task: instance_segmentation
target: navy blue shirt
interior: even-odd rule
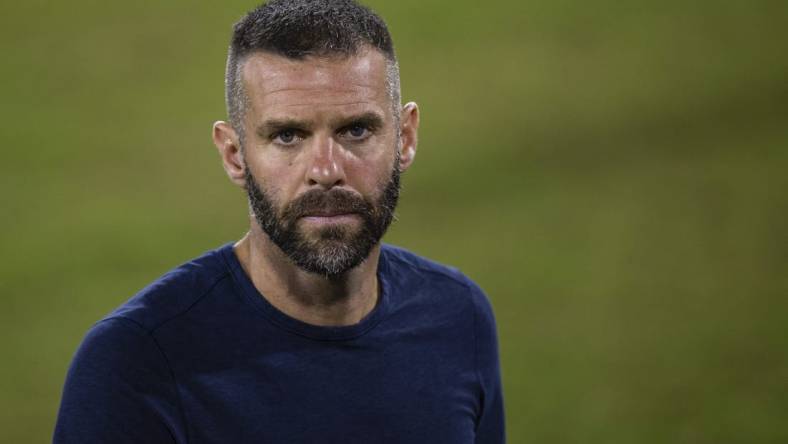
[[[357,325],[323,328],[291,318],[265,301],[243,270],[229,243],[167,273],[91,328],[76,354],[67,377],[54,436],[54,443],[439,443],[504,443],[504,416],[494,318],[489,302],[480,289],[458,271],[426,260],[404,250],[384,245],[378,268],[380,295],[376,307]]]

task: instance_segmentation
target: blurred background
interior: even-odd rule
[[[404,100],[417,100],[423,113],[418,161],[406,175],[398,219],[386,240],[461,269],[487,290],[498,319],[510,443],[788,443],[788,1],[643,0],[638,2],[543,0],[482,2],[380,1],[368,2],[389,22],[400,58]],[[209,136],[212,121],[224,118],[223,71],[231,24],[256,3],[236,1],[30,1],[0,5],[2,64],[0,203],[0,347],[0,442],[49,442],[68,364],[84,333],[93,323],[165,271],[209,249],[241,237],[246,229],[244,195],[227,181]]]

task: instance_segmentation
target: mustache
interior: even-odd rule
[[[373,206],[361,197],[348,191],[335,189],[329,191],[311,190],[306,192],[286,206],[282,215],[282,219],[289,221],[294,221],[301,217],[311,215],[339,214],[358,213],[362,215],[369,215],[373,210]]]

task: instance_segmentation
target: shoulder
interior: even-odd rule
[[[389,266],[391,272],[403,275],[413,275],[421,277],[429,277],[456,283],[464,286],[471,281],[456,268],[442,264],[418,255],[403,248],[387,244],[384,244],[382,248],[382,254],[386,262]]]
[[[168,321],[188,311],[206,296],[220,283],[229,278],[229,270],[223,256],[232,246],[228,244],[210,251],[169,271],[151,283],[107,316],[102,321],[122,319],[135,324],[144,331],[150,332]]]
[[[155,334],[158,327],[188,311],[202,300],[229,274],[222,256],[223,250],[232,246],[227,245],[174,268],[146,287],[88,330],[73,359],[66,379],[58,429],[72,428],[74,419],[88,414],[86,409],[92,412],[123,407],[138,413],[160,402],[170,403],[178,397],[174,391],[174,382],[167,358]]]
[[[443,293],[448,292],[455,298],[462,297],[472,304],[480,315],[492,321],[492,308],[488,298],[482,289],[472,280],[455,267],[445,265],[423,257],[400,247],[385,244],[382,249],[382,253],[388,265],[388,271],[395,279]]]
[[[138,324],[128,318],[114,317],[100,321],[90,329],[76,353],[69,368],[63,390],[53,442],[168,442],[170,431],[182,430],[178,406],[180,402],[172,372],[164,356],[153,337]]]

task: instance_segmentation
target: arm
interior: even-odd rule
[[[67,375],[53,440],[54,444],[79,443],[166,443],[185,442],[177,393],[171,370],[154,339],[136,323],[124,318],[111,318],[98,323],[90,330],[77,352]]]
[[[476,444],[503,444],[505,440],[505,420],[496,329],[495,318],[489,301],[480,288],[474,284],[470,284],[476,305],[475,332],[476,366],[482,393],[481,398],[481,407],[476,426]]]

